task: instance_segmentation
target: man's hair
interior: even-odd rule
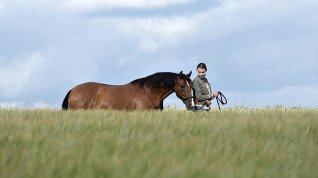
[[[205,63],[199,63],[197,66],[197,70],[198,68],[205,69],[207,72],[207,68]]]

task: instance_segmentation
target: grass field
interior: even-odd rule
[[[211,113],[196,113],[184,111],[119,112],[103,111],[87,111],[65,112],[57,110],[26,110],[0,109],[0,178],[18,177],[25,178],[44,178],[48,177],[57,178],[65,177],[69,178],[76,177],[91,178],[95,177],[136,178],[148,177],[153,178],[159,177],[172,178],[201,177],[231,177],[236,178],[261,177],[294,178],[292,177],[313,178],[318,176],[318,109],[286,108],[274,108],[254,109],[248,108],[226,109],[221,112],[216,111]]]

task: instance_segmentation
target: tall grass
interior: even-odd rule
[[[122,112],[102,111],[87,111],[65,112],[57,110],[0,110],[0,177],[8,178],[13,177],[30,177],[34,178],[55,177],[97,177],[131,177],[164,177],[168,178],[181,177],[243,177],[318,177],[318,110],[296,108],[292,109],[280,108],[248,109],[226,109],[221,112],[215,111],[211,113],[179,111]]]

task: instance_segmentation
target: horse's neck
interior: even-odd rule
[[[154,96],[151,97],[155,98],[159,99],[157,100],[161,102],[163,100],[175,91],[171,89],[165,89],[161,88],[163,89],[152,89],[150,93]]]
[[[164,93],[163,91],[162,100],[163,100],[167,97],[175,91],[170,89],[171,90],[167,89],[166,89]]]

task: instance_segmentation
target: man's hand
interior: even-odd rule
[[[219,95],[219,93],[217,92],[215,92],[213,93],[214,97],[218,97]]]
[[[209,100],[205,100],[205,104],[206,106],[210,106],[211,105],[211,101]]]

